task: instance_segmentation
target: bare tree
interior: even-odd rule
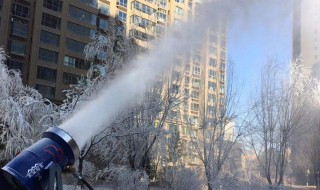
[[[220,100],[217,102],[215,110],[207,109],[208,110],[202,109],[200,124],[197,135],[191,132],[195,129],[190,125],[190,134],[191,144],[193,147],[197,158],[203,163],[205,175],[207,180],[208,190],[217,189],[220,187],[223,177],[224,164],[225,164],[234,146],[243,135],[244,135],[246,122],[241,119],[241,114],[238,112],[240,89],[236,87],[232,63],[230,63],[227,71],[228,75],[226,92],[225,92],[220,96]],[[235,119],[238,122],[235,127]],[[237,133],[234,132],[237,127]]]
[[[164,80],[159,80],[154,87],[151,88],[146,92],[143,100],[127,113],[130,117],[130,122],[125,124],[122,129],[143,131],[147,132],[143,134],[131,135],[121,139],[121,141],[126,153],[130,167],[134,170],[146,170],[148,175],[150,172],[152,159],[155,159],[154,150],[155,146],[160,139],[158,138],[166,139],[174,129],[170,128],[175,120],[171,118],[179,114],[175,112],[177,109],[183,96],[183,92],[181,90],[181,75],[177,76],[169,72]]]
[[[253,121],[251,127],[252,134],[250,139],[250,143],[256,154],[270,188],[275,188],[276,189],[283,186],[285,170],[288,162],[289,154],[289,143],[294,134],[301,125],[304,113],[303,108],[305,104],[306,97],[304,94],[304,87],[307,82],[306,78],[301,75],[302,69],[296,62],[291,65],[288,75],[283,75],[279,66],[274,60],[269,60],[265,66],[261,71],[261,80],[254,99],[253,106]]]

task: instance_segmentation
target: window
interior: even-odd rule
[[[154,39],[155,39],[155,37],[146,33],[133,29],[129,31],[130,36],[132,36],[140,40],[145,41],[150,41]]]
[[[55,96],[55,88],[53,87],[51,87],[43,85],[36,84],[36,90],[38,90],[44,97],[53,99]]]
[[[216,64],[216,59],[212,58],[209,58],[209,65],[215,67],[217,63]]]
[[[98,28],[106,32],[108,29],[109,25],[108,20],[102,19],[103,18],[98,18],[97,23]]]
[[[189,95],[189,89],[185,89],[184,92],[185,97],[187,97],[188,99]]]
[[[189,109],[189,106],[188,101],[184,101],[184,109],[187,110]]]
[[[185,84],[189,84],[190,82],[190,77],[186,76],[185,77]]]
[[[127,0],[119,0],[118,3],[119,5],[123,7],[127,7]]]
[[[133,23],[137,26],[144,28],[148,28],[152,29],[155,24],[156,23],[151,22],[151,21],[136,15],[134,15],[130,18],[132,18],[132,23]]]
[[[223,94],[225,93],[225,89],[224,85],[220,85],[219,91],[222,95]]]
[[[77,0],[84,4],[90,6],[94,8],[97,8],[98,6],[98,0]]]
[[[198,117],[194,116],[192,118],[192,124],[196,124],[194,125],[198,124]]]
[[[37,71],[37,78],[40,79],[49,81],[54,82],[56,81],[56,70],[40,66],[38,66]]]
[[[220,74],[220,81],[224,82],[225,80],[225,75],[224,74]]]
[[[157,4],[157,0],[145,0],[148,2],[155,5]]]
[[[61,23],[61,19],[52,15],[51,15],[44,13],[42,15],[42,25],[52,28],[56,29],[60,29]]]
[[[191,103],[191,110],[194,111],[198,111],[199,107],[199,104],[195,103]]]
[[[62,4],[63,4],[61,0],[44,0],[43,3],[43,7],[44,7],[51,10],[58,12],[61,12],[62,10]]]
[[[29,16],[29,8],[22,5],[17,4],[13,4],[12,8],[12,12],[14,16],[20,16],[18,17],[28,18]]]
[[[86,44],[83,43],[78,41],[67,38],[66,45],[68,50],[75,51],[73,52],[79,53],[83,53],[84,49]]]
[[[200,80],[198,79],[192,79],[192,85],[195,87],[200,87]]]
[[[123,22],[125,23],[126,22],[126,18],[127,14],[125,12],[119,11],[118,15],[118,19]]]
[[[188,128],[187,127],[183,127],[182,130],[182,134],[184,135],[188,135]]]
[[[191,132],[190,130],[190,135],[193,137],[197,137],[197,131],[196,130],[192,130]],[[195,153],[196,148],[195,150],[195,146],[190,147],[194,150]],[[193,159],[195,162],[196,158],[194,155],[192,159]],[[191,145],[193,145],[192,143]]]
[[[68,14],[71,17],[80,21],[82,21],[88,24],[95,25],[96,25],[96,20],[97,18],[95,14],[91,13],[86,11],[70,5],[69,7]]]
[[[217,102],[216,101],[216,98],[214,94],[210,94],[209,92],[208,97],[208,102],[213,103]]]
[[[200,75],[201,72],[200,67],[195,65],[194,67],[193,65],[193,74]]]
[[[15,60],[11,59],[8,59],[7,63],[8,69],[10,69],[17,70],[22,72],[23,63],[20,61]]]
[[[40,48],[39,47],[39,52],[38,59],[44,61],[52,63],[57,63],[58,61],[58,52],[51,51],[46,49]]]
[[[223,70],[225,70],[225,64],[223,63],[220,64],[220,69]]]
[[[159,35],[165,35],[166,30],[165,26],[158,24],[156,26],[156,33]]]
[[[208,84],[208,89],[211,91],[215,91],[216,89],[216,83],[212,82],[209,81]]]
[[[216,72],[213,70],[209,70],[209,78],[216,78]]]
[[[220,99],[219,103],[223,105],[224,103],[225,105],[225,99],[224,98],[220,98]]]
[[[184,10],[183,9],[179,7],[175,7],[175,15],[178,16],[183,16],[184,12]]]
[[[56,34],[42,30],[41,29],[40,40],[41,42],[52,45],[56,46],[60,46],[59,45],[60,36]]]
[[[16,22],[13,22],[12,25],[12,34],[18,36],[23,37],[27,37],[28,31],[28,27],[27,25]]]
[[[64,58],[64,65],[67,66],[85,70],[89,69],[90,65],[90,62],[86,61],[82,59],[77,58],[65,55]]]
[[[125,26],[123,26],[117,25],[116,27],[116,31],[117,33],[121,33],[124,34],[126,29]]]
[[[169,114],[170,118],[175,119],[178,117],[178,112],[176,111],[171,110]],[[173,127],[175,127],[174,125]]]
[[[199,98],[200,92],[198,91],[193,90],[191,94],[191,97],[194,98]]]
[[[67,85],[72,84],[77,84],[79,79],[82,77],[80,76],[75,74],[69,73],[64,72],[63,75],[63,83]]]
[[[178,94],[179,92],[179,87],[180,89],[179,85],[174,84],[171,86],[171,90],[173,94]]]
[[[132,7],[136,10],[140,11],[149,15],[151,15],[155,16],[155,14],[157,11],[157,10],[152,8],[137,1],[135,1],[132,3]]]
[[[11,21],[14,22],[15,22],[27,25],[29,24],[29,21],[25,19],[18,17],[11,17]]]
[[[99,10],[100,14],[107,15],[107,16],[110,15],[110,9],[109,5],[105,4],[106,3],[99,2],[98,7],[99,5]]]
[[[184,4],[184,0],[174,0],[178,3]]]
[[[213,106],[208,106],[207,108],[207,112],[209,116],[214,116],[216,112],[216,108]]]
[[[94,36],[95,35],[95,31],[83,26],[70,22],[69,23],[68,21],[67,26],[68,31],[69,31],[76,34],[81,36],[85,36],[90,38]]]
[[[159,3],[159,7],[163,9],[166,9],[167,5],[167,1],[165,0],[160,0]]]
[[[157,20],[162,22],[166,22],[166,17],[167,15],[165,13],[159,12],[157,14]]]
[[[11,41],[10,53],[22,56],[26,55],[25,54],[26,48],[26,44],[16,41],[12,40],[14,41]]]

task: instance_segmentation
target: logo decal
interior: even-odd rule
[[[40,170],[44,168],[43,163],[43,162],[41,163],[37,163],[28,170],[26,177],[32,178],[33,176],[37,174]]]
[[[53,159],[54,162],[57,163],[61,162],[62,161],[64,157],[64,153],[62,149],[58,148],[57,147],[53,145],[48,145],[50,146],[45,147],[44,151],[52,155]]]

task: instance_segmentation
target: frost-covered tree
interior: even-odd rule
[[[308,85],[305,85],[305,92],[308,97],[305,105],[307,113],[303,122],[303,127],[299,131],[294,137],[294,146],[292,146],[291,166],[293,171],[293,176],[298,180],[296,180],[298,184],[306,184],[308,179],[309,184],[314,184],[317,190],[320,190],[320,150],[319,146],[320,140],[320,121],[319,117],[320,111],[319,106],[320,108],[320,86],[319,75],[314,75],[310,77]]]
[[[0,142],[1,146],[0,151],[0,161],[10,160],[12,158],[21,151],[32,144],[41,137],[41,133],[49,126],[53,125],[56,120],[54,113],[57,107],[48,100],[43,98],[41,94],[33,88],[23,85],[19,72],[15,70],[9,70],[5,64],[6,58],[7,58],[3,48],[0,48],[0,126]]]
[[[82,105],[94,98],[99,94],[100,90],[110,83],[117,72],[121,71],[122,67],[127,64],[129,59],[131,59],[135,56],[136,48],[137,48],[134,42],[131,38],[127,38],[124,33],[117,30],[111,30],[107,33],[98,33],[93,37],[93,41],[87,44],[84,51],[86,55],[86,60],[93,63],[87,73],[87,76],[79,79],[77,84],[71,85],[71,89],[65,91],[67,97],[64,101],[58,114],[61,119],[60,122],[72,116],[73,113],[80,109]],[[111,131],[108,129],[112,129],[116,122],[108,127],[106,125],[106,130],[102,131],[91,139],[84,147],[79,158],[78,171],[82,176],[84,159],[89,155],[89,157],[97,156],[98,157],[95,161],[100,160],[100,162],[93,162],[100,168],[103,162],[107,165],[121,151],[115,152],[115,146],[110,135]]]
[[[153,149],[160,137],[165,139],[165,135],[169,132],[164,128],[167,124],[170,113],[174,108],[178,106],[180,99],[181,95],[175,91],[172,83],[168,82],[166,85],[158,83],[160,85],[154,87],[147,91],[143,100],[127,113],[130,117],[130,121],[120,128],[121,130],[136,131],[144,131],[144,133],[140,133],[132,135],[119,139],[126,151],[127,158],[131,168],[135,170],[147,170],[147,173],[150,174],[151,160],[155,157],[152,155]]]
[[[98,33],[93,37],[93,41],[87,44],[84,51],[87,61],[91,61],[93,63],[87,73],[87,76],[79,79],[77,84],[71,85],[71,89],[65,91],[67,97],[64,101],[61,107],[60,117],[64,120],[71,116],[74,112],[80,108],[82,104],[96,97],[100,90],[108,84],[114,76],[116,72],[121,70],[127,64],[129,59],[133,59],[137,51],[137,47],[132,38],[127,38],[124,33],[118,31],[110,30],[110,32],[102,34],[103,33]]]

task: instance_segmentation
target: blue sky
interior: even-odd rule
[[[292,45],[292,21],[291,10],[287,3],[283,1],[285,3],[271,3],[269,4],[260,4],[252,5],[246,14],[237,15],[236,19],[229,24],[228,43],[228,57],[232,59],[235,63],[235,70],[239,78],[243,84],[242,95],[243,98],[242,103],[246,102],[245,98],[247,97],[257,84],[262,65],[265,63],[268,58],[274,58],[281,64],[287,65],[291,59]]]

